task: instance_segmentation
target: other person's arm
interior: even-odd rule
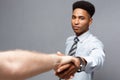
[[[77,64],[78,59],[75,58],[70,56],[59,56],[55,54],[43,54],[36,52],[31,51],[19,50],[15,50],[13,51],[6,51],[0,52],[0,80],[22,80],[36,75],[50,70],[54,68],[59,65],[62,65],[72,62],[77,66],[80,66],[78,65]]]

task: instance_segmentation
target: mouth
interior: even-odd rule
[[[72,27],[75,29],[73,30],[77,30],[81,28],[77,26],[76,26]]]

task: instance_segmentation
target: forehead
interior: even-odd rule
[[[72,13],[72,15],[77,16],[90,16],[88,12],[85,10],[80,8],[76,8]]]

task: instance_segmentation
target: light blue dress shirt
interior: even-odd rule
[[[84,58],[87,62],[87,64],[85,68],[85,71],[79,72],[76,73],[72,80],[93,80],[93,75],[94,71],[100,69],[98,68],[102,67],[104,62],[105,56],[103,48],[104,48],[102,42],[99,40],[88,31],[84,33],[78,37],[79,39],[79,41],[77,45],[77,48],[75,56],[79,56]],[[74,42],[75,35],[70,37],[66,40],[66,52],[65,50],[66,55],[67,55],[70,49]]]

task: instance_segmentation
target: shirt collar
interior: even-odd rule
[[[78,38],[81,44],[87,37],[88,39],[88,37],[90,34],[90,32],[88,31],[82,34],[83,35],[78,36]]]

